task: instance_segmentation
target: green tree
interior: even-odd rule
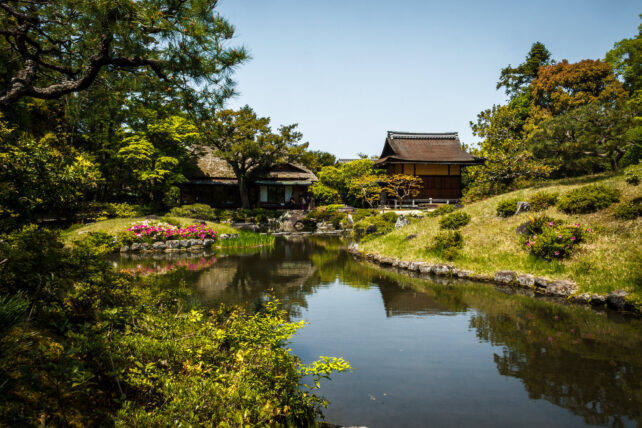
[[[504,87],[506,93],[510,98],[514,98],[525,92],[532,80],[538,76],[539,68],[542,66],[549,65],[554,62],[551,59],[551,54],[542,42],[535,42],[532,46],[523,63],[516,67],[508,66],[502,69],[499,80],[496,87],[498,89]]]
[[[1,0],[0,5],[0,49],[3,65],[0,69],[0,107],[5,109],[24,97],[55,99],[67,94],[84,90],[97,80],[105,77],[100,73],[105,69],[121,69],[129,72],[154,74],[163,90],[170,91],[177,88],[188,91],[201,91],[211,98],[229,96],[232,89],[231,71],[248,57],[244,49],[227,47],[227,43],[234,35],[234,28],[215,11],[218,0],[162,1],[129,1],[123,0],[92,2],[81,0],[43,2],[12,0]]]
[[[422,184],[422,179],[416,176],[401,174],[396,174],[388,177],[387,176],[385,189],[388,195],[393,198],[400,200],[402,202],[409,197],[413,197],[418,195]]]
[[[232,169],[238,181],[239,191],[243,208],[249,208],[248,185],[252,178],[268,170],[279,163],[296,161],[307,147],[308,143],[300,143],[303,135],[296,130],[296,124],[279,127],[279,133],[274,133],[270,127],[270,119],[266,117],[259,117],[248,105],[236,111],[228,109],[220,111],[216,114],[213,120],[204,122],[204,143],[215,150],[215,154],[225,160]]]
[[[301,156],[299,160],[302,164],[312,171],[318,173],[323,167],[330,166],[334,166],[336,163],[336,157],[330,153],[322,151],[316,150],[306,150]]]
[[[372,208],[380,199],[383,189],[381,185],[382,177],[379,175],[371,174],[373,175],[364,175],[352,178],[348,184],[348,195],[361,202],[362,205],[366,205]]]
[[[625,88],[632,94],[638,91],[642,90],[642,23],[638,27],[638,33],[636,37],[625,39],[615,43],[613,49],[608,52],[605,57],[605,61],[612,66],[615,73],[623,80]]]
[[[310,189],[318,204],[342,202],[351,205],[362,205],[365,201],[359,188],[359,180],[363,177],[379,176],[382,173],[374,168],[374,160],[363,158],[352,161],[322,168],[318,173],[319,181],[313,184]],[[374,179],[367,185],[371,189],[374,185]],[[365,186],[365,181],[361,182]]]

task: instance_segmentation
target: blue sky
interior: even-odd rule
[[[237,28],[236,44],[245,45],[253,58],[237,70],[235,76],[240,94],[227,104],[234,109],[248,103],[259,115],[272,117],[272,125],[297,123],[312,149],[328,151],[340,157],[355,157],[357,153],[379,154],[387,130],[432,132],[457,131],[464,142],[475,143],[469,124],[479,111],[505,100],[504,92],[495,89],[501,67],[520,64],[534,41],[543,41],[556,60],[567,59],[572,62],[587,58],[602,58],[617,40],[637,34],[642,6],[639,1],[617,0],[460,1],[454,0],[431,1],[299,0],[221,0],[219,11]]]

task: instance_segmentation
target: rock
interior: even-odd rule
[[[396,223],[395,224],[395,229],[400,229],[410,224],[410,220],[405,216],[404,215],[400,215],[397,219]]]
[[[135,251],[140,251],[142,249],[142,245],[139,243],[133,243],[130,247],[130,251],[137,252]]]
[[[623,310],[627,305],[626,298],[630,294],[623,290],[616,290],[616,291],[609,293],[606,299],[609,306],[615,309],[619,310]]]
[[[347,224],[352,225],[354,224],[354,222],[353,218],[351,214],[348,214],[347,217]]]
[[[367,227],[365,233],[368,234],[372,234],[376,232],[377,230],[377,226],[375,225],[371,225]]]
[[[166,250],[167,249],[179,249],[180,245],[180,241],[178,240],[167,240],[169,241],[165,241]]]
[[[519,203],[518,201],[517,209],[515,213],[515,215],[516,215],[522,212],[527,212],[531,210],[531,207],[529,203],[525,201],[520,201]]]
[[[167,248],[163,251],[166,253],[172,253],[179,252],[181,251],[177,248]]]
[[[161,251],[165,249],[166,247],[165,243],[161,241],[157,241],[152,244],[152,248],[155,250]]]
[[[143,250],[147,251],[151,250],[151,245],[147,243],[143,243],[139,244],[141,245],[141,250]]]
[[[398,259],[394,259],[392,265],[392,267],[399,267],[400,260]]]
[[[129,251],[130,250],[129,246],[123,246],[120,248],[120,252],[123,253],[125,253]]]
[[[539,288],[546,288],[550,282],[550,279],[542,277],[535,277],[534,280],[534,285]]]
[[[189,248],[191,245],[191,240],[180,240],[180,247],[183,248]]]
[[[428,274],[432,272],[432,266],[426,263],[422,263],[419,268],[419,272],[423,274]]]
[[[606,304],[607,298],[608,297],[598,294],[592,294],[588,302],[592,305],[602,305]]]
[[[558,297],[567,297],[575,293],[578,289],[577,285],[574,281],[566,280],[554,280],[548,284],[545,291],[547,295]]]
[[[419,263],[417,262],[410,262],[407,268],[408,270],[413,271],[418,271],[419,269]]]
[[[232,233],[234,234],[229,234],[229,238],[232,239],[237,239],[239,238],[239,234],[237,233]]]
[[[516,229],[516,233],[520,235],[522,235],[527,232],[527,228],[531,223],[530,219],[529,221],[523,223],[519,225]]]
[[[510,284],[514,281],[516,277],[516,273],[513,271],[509,271],[505,270],[507,271],[500,271],[496,272],[494,276],[494,280],[496,283],[505,284]]]
[[[408,269],[410,263],[406,261],[399,261],[398,266],[401,269]]]
[[[474,274],[470,275],[469,279],[476,281],[483,282],[490,282],[494,281],[494,277],[490,275],[482,274]]]
[[[416,238],[417,236],[416,234],[412,234],[407,236],[404,238],[404,241],[409,241]]]
[[[467,279],[471,277],[472,273],[472,271],[468,270],[455,269],[453,272],[453,275],[461,279]]]
[[[515,280],[516,284],[522,287],[526,288],[530,288],[534,285],[535,281],[535,277],[533,275],[527,274],[521,274],[517,276]]]
[[[229,234],[222,234],[220,235],[219,235],[218,239],[222,240],[226,240],[230,238]]]
[[[571,297],[570,300],[576,303],[584,304],[588,304],[592,295],[589,293],[581,293],[583,294],[576,295]]]
[[[436,275],[443,276],[450,274],[452,271],[452,266],[451,266],[444,264],[438,264],[432,266],[431,271],[433,273]]]
[[[191,239],[190,242],[190,246],[201,246],[203,245],[203,241],[198,239]]]
[[[203,244],[205,248],[209,248],[213,246],[214,245],[216,241],[214,239],[210,239],[208,238],[203,240]]]
[[[385,265],[392,266],[395,261],[396,260],[390,257],[382,257],[384,256],[380,257],[379,262],[381,265]]]

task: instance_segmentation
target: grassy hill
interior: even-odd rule
[[[528,200],[531,195],[542,190],[563,194],[574,188],[588,184],[597,183],[616,188],[621,192],[621,201],[628,201],[642,196],[642,184],[635,186],[626,182],[624,173],[610,173],[571,179],[559,180],[497,196],[465,206],[462,210],[471,216],[471,222],[461,229],[465,239],[465,245],[460,255],[450,263],[461,269],[468,269],[481,274],[492,274],[499,270],[509,270],[554,278],[564,278],[576,281],[581,292],[593,292],[603,294],[620,289],[626,290],[638,301],[642,301],[642,218],[631,220],[619,220],[614,217],[615,205],[591,214],[568,215],[553,207],[537,213],[592,227],[593,231],[569,260],[551,262],[530,256],[520,245],[516,228],[535,213],[526,213],[506,218],[497,217],[496,210],[498,202],[508,199]],[[360,250],[366,253],[375,253],[410,261],[424,261],[430,263],[446,262],[425,248],[431,245],[433,236],[439,232],[439,217],[426,217],[403,228],[360,244]],[[642,165],[627,168],[627,172],[642,176]],[[416,238],[406,241],[406,237],[416,233]]]

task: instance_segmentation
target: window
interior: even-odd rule
[[[285,202],[285,187],[281,186],[268,186],[267,191],[267,195],[268,203],[280,204]]]

